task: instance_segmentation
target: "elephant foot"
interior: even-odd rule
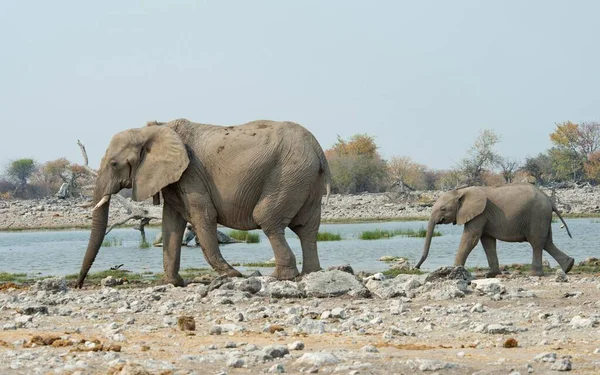
[[[320,271],[321,269],[321,268],[319,264],[313,265],[303,264],[301,275],[305,275],[310,273]]]
[[[294,280],[299,274],[298,270],[296,266],[291,267],[281,266],[276,266],[274,271],[271,275],[279,280]]]
[[[218,273],[221,275],[225,275],[229,277],[235,278],[238,277],[243,277],[242,273],[237,270],[233,268],[230,268],[226,270]]]
[[[173,277],[167,277],[165,276],[162,281],[163,281],[164,284],[171,284],[177,287],[184,287],[185,285],[183,278],[179,275],[178,274]]]
[[[529,273],[530,276],[544,276],[544,272],[543,269],[540,269],[532,268]]]
[[[501,274],[502,273],[498,270],[491,270],[485,273],[485,275],[486,278],[495,278],[496,276]]]
[[[569,257],[565,267],[561,267],[565,273],[567,273],[573,268],[574,264],[574,259],[570,257]]]

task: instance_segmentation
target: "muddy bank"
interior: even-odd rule
[[[9,374],[199,374],[314,373],[367,374],[411,373],[466,374],[550,373],[570,370],[578,374],[597,374],[600,370],[600,276],[552,274],[541,278],[510,274],[494,279],[475,279],[463,269],[457,268],[450,272],[437,272],[427,275],[402,275],[388,280],[379,275],[362,278],[337,270],[314,273],[299,282],[280,282],[268,277],[256,276],[245,279],[220,278],[207,285],[191,284],[184,288],[153,286],[130,288],[123,286],[87,287],[83,290],[70,289],[63,278],[47,279],[25,289],[10,289],[0,292],[0,373]]]
[[[430,213],[433,204],[441,192],[436,191],[400,193],[396,192],[373,194],[345,195],[331,195],[328,205],[323,204],[322,217],[324,222],[363,220],[407,220],[416,218],[426,220]],[[90,201],[82,198],[65,200],[54,198],[33,200],[0,201],[0,230],[38,229],[87,228],[91,222],[91,212]],[[600,213],[600,187],[588,187],[555,190],[555,200],[559,209],[567,215],[592,215]],[[116,200],[112,200],[110,208],[110,224],[126,219],[129,215],[128,209]],[[161,217],[162,207],[152,205],[150,200],[141,204],[143,208],[148,210],[152,216]],[[151,224],[160,224],[159,220],[154,220]],[[551,191],[546,189],[546,193],[552,195]]]

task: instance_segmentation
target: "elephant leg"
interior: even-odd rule
[[[544,274],[543,268],[542,257],[543,247],[536,243],[535,244],[531,244],[533,250],[532,263],[532,265],[530,273],[531,276],[543,276]]]
[[[458,251],[455,259],[454,266],[464,266],[468,257],[470,253],[478,243],[480,239],[483,229],[485,223],[484,218],[476,218],[466,224],[463,233]]]
[[[321,203],[319,200],[305,205],[298,214],[292,221],[289,228],[296,233],[300,239],[303,256],[302,275],[321,270],[317,247],[317,236],[320,223]]]
[[[555,259],[565,273],[568,273],[572,268],[574,264],[574,259],[561,251],[553,243],[551,229],[550,234],[543,249]]]
[[[500,271],[499,264],[496,247],[497,242],[496,238],[485,235],[481,236],[481,242],[485,252],[488,262],[490,269],[486,276],[492,278],[501,273]]]
[[[221,275],[226,275],[232,277],[242,277],[242,274],[227,263],[220,252],[217,235],[217,229],[216,210],[208,204],[202,204],[194,208],[190,214],[190,221],[192,225],[206,261],[213,269]]]
[[[275,258],[275,269],[272,275],[279,280],[292,280],[298,276],[299,274],[296,264],[296,259],[284,236],[284,229],[274,231],[264,231],[269,240],[274,252]]]
[[[164,281],[177,286],[184,286],[184,281],[179,274],[182,239],[186,224],[186,222],[182,215],[174,210],[170,205],[166,204],[163,207],[162,233],[163,241],[163,253]]]

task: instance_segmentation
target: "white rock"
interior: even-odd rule
[[[424,371],[435,371],[442,370],[442,369],[455,367],[456,366],[450,363],[438,360],[422,359],[416,359],[419,364],[419,370]]]
[[[337,307],[331,310],[331,315],[333,318],[346,319],[347,315],[346,316],[346,312],[343,308]]]
[[[241,368],[245,365],[245,361],[243,359],[239,358],[231,358],[227,361],[227,365],[228,367],[237,368]]]
[[[340,361],[336,356],[331,353],[323,351],[324,352],[305,353],[298,359],[296,361],[297,364],[313,365],[314,366],[333,365],[339,363]]]
[[[588,328],[593,327],[594,323],[594,321],[588,318],[584,318],[580,316],[576,316],[571,319],[570,324],[573,328]]]
[[[295,341],[295,342],[288,344],[288,349],[294,351],[296,351],[303,350],[305,346],[303,342],[301,341]]]

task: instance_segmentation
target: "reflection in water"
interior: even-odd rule
[[[69,231],[17,232],[0,233],[0,272],[23,273],[46,275],[64,275],[78,273],[87,245],[89,231]],[[354,224],[323,224],[321,230],[342,234],[343,241],[319,242],[319,253],[322,267],[349,263],[355,270],[374,271],[386,270],[387,264],[377,261],[380,257],[387,255],[408,257],[413,265],[420,258],[424,242],[422,238],[395,237],[388,239],[365,241],[357,238],[365,230],[409,228],[418,229],[426,226],[426,222],[382,222]],[[101,248],[91,272],[101,271],[118,264],[124,264],[123,268],[136,272],[150,271],[162,273],[162,248],[139,249],[139,232],[132,229],[119,229],[111,232],[107,238],[117,238],[122,245]],[[554,242],[559,248],[579,261],[591,256],[600,256],[596,246],[600,238],[600,223],[590,219],[567,219],[574,238],[569,239],[564,229],[560,229],[559,223],[553,224]],[[429,257],[422,267],[423,270],[431,270],[444,265],[452,265],[463,226],[440,225],[436,227],[444,236],[433,238]],[[272,258],[273,254],[268,241],[262,232],[257,231],[261,236],[261,244],[240,244],[222,245],[221,250],[226,260],[231,263],[263,262]],[[529,243],[510,243],[498,242],[498,252],[501,264],[530,263],[532,255]],[[182,251],[182,268],[197,267],[208,267],[199,247],[184,247]],[[488,266],[482,246],[478,244],[468,259],[467,266]],[[299,239],[288,229],[286,236],[298,260],[302,259]],[[159,228],[148,228],[147,235],[150,240],[158,233]],[[545,254],[552,265],[556,265],[553,259]]]

